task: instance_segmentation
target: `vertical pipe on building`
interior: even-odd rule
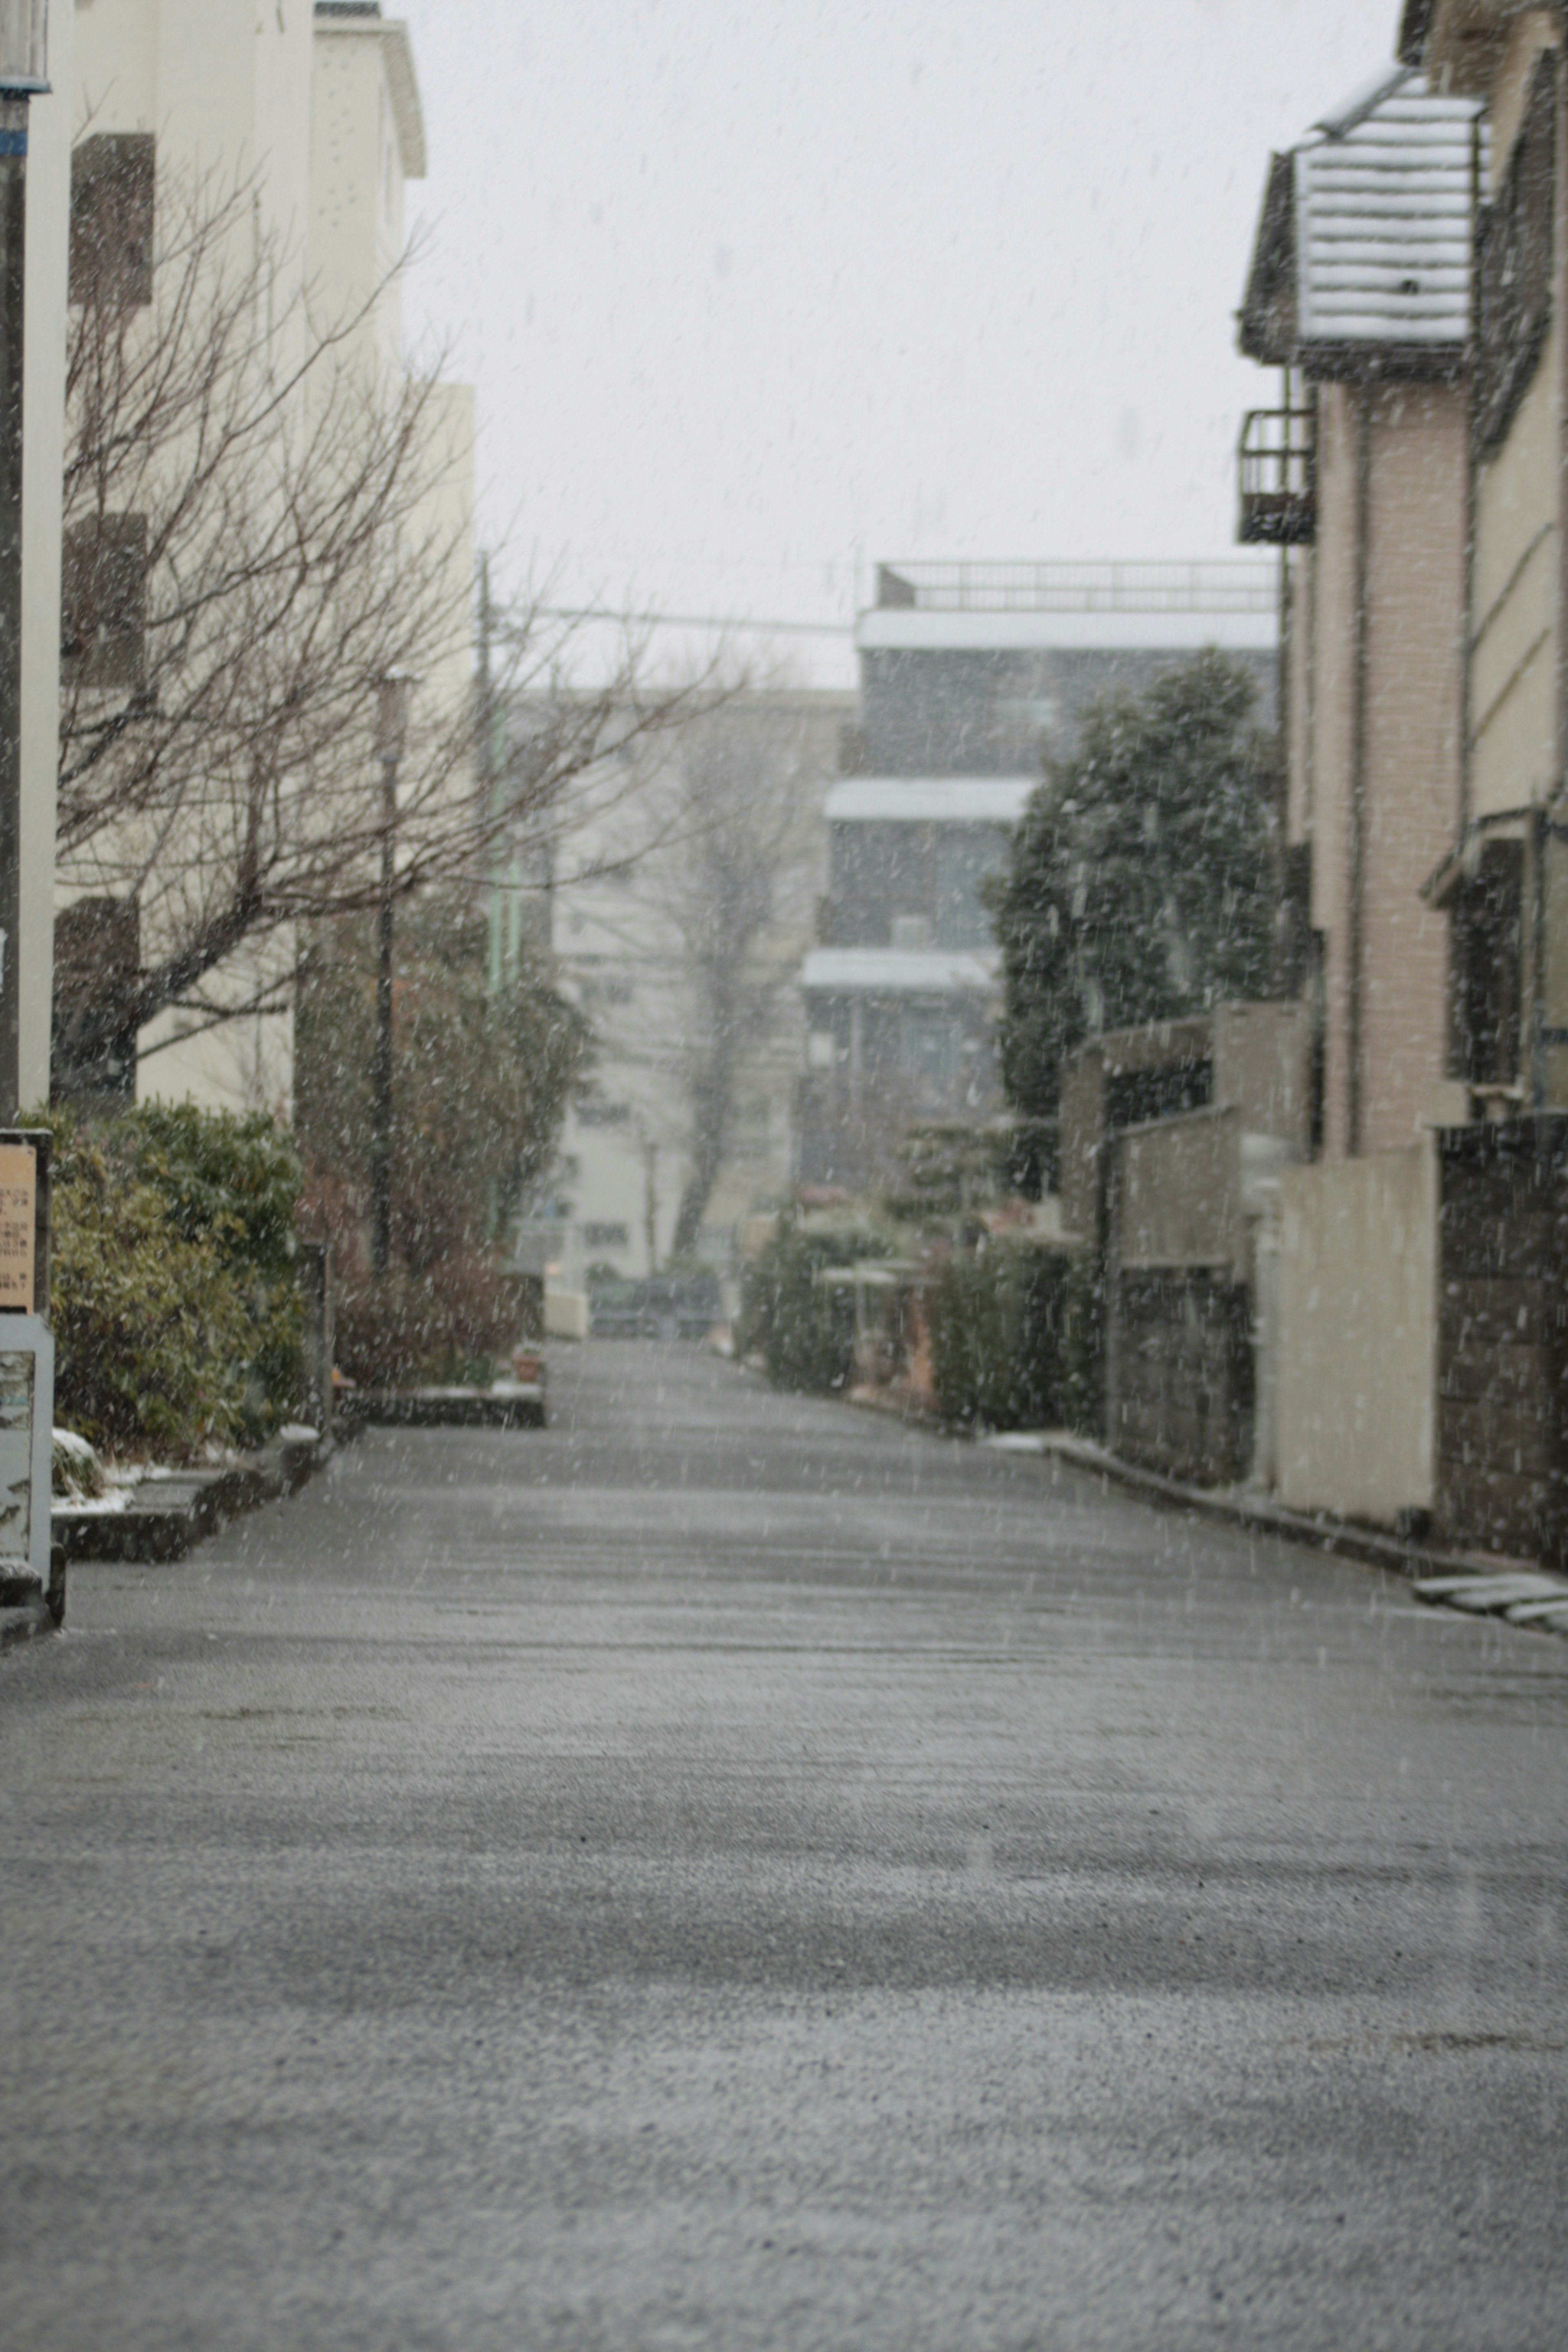
[[[0,97],[0,1126],[14,1122],[18,1113],[20,1079],[20,940],[21,778],[20,774],[24,328],[27,99],[8,94]]]
[[[1357,403],[1355,574],[1348,880],[1346,1129],[1348,1156],[1360,1156],[1363,1136],[1363,1099],[1364,946],[1363,941],[1369,654],[1369,588],[1373,383],[1369,378],[1359,384]]]
[[[388,1271],[391,1251],[391,1174],[394,1072],[394,911],[397,759],[395,751],[383,751],[383,809],[376,1000],[376,1036],[373,1068],[372,1135],[370,1174],[373,1273],[381,1276]]]
[[[1280,541],[1278,631],[1277,722],[1279,754],[1277,782],[1273,853],[1273,883],[1275,908],[1272,993],[1283,997],[1288,989],[1291,951],[1289,912],[1286,902],[1287,842],[1289,824],[1289,766],[1291,734],[1291,633],[1292,582],[1289,541]],[[1291,394],[1290,369],[1284,369],[1284,486],[1288,496],[1291,487]]]
[[[1557,537],[1558,564],[1555,622],[1555,676],[1552,807],[1542,813],[1535,845],[1537,938],[1533,967],[1531,1099],[1534,1108],[1543,1108],[1546,1098],[1546,1033],[1550,1024],[1547,992],[1548,909],[1546,868],[1560,813],[1568,795],[1568,76],[1559,60],[1554,78],[1552,314],[1557,343],[1558,400]],[[1560,17],[1568,18],[1568,8],[1560,8]]]

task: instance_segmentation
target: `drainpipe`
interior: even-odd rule
[[[1557,477],[1558,573],[1556,602],[1556,660],[1552,798],[1559,811],[1568,792],[1568,415],[1564,408],[1568,399],[1568,46],[1558,50],[1555,89],[1552,309],[1558,344],[1558,461]],[[1561,821],[1551,809],[1542,812],[1535,845],[1535,917],[1537,935],[1532,977],[1532,1034],[1531,1101],[1537,1111],[1546,1105],[1546,1045],[1563,1043],[1561,1031],[1551,1031],[1547,991],[1547,863],[1554,840],[1562,840]],[[1568,9],[1560,9],[1560,29],[1568,42]]]
[[[1367,733],[1368,726],[1369,616],[1368,613],[1373,383],[1363,379],[1357,394],[1356,521],[1351,777],[1350,781],[1347,1052],[1347,1148],[1349,1157],[1360,1156],[1363,1139],[1363,948]]]

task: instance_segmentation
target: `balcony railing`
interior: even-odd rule
[[[1245,544],[1308,544],[1315,537],[1315,421],[1310,409],[1249,412],[1245,417],[1238,450],[1240,511],[1238,539]]]

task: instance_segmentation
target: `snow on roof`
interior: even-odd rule
[[[1468,330],[1472,142],[1479,106],[1474,100],[1433,92],[1422,73],[1408,69],[1386,76],[1322,120],[1316,134],[1295,149],[1297,334],[1301,345],[1376,344],[1426,348],[1463,345]]]
[[[815,949],[805,958],[801,984],[805,991],[841,995],[853,993],[935,995],[983,992],[989,989],[1000,966],[996,950],[953,950],[865,949]]]
[[[1012,824],[1017,823],[1038,776],[961,778],[862,777],[840,782],[830,788],[826,798],[825,816],[834,823],[932,823],[963,824]]]

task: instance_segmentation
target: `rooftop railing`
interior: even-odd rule
[[[1270,614],[1277,608],[1278,568],[1268,560],[1223,559],[1205,562],[909,562],[879,564],[877,578],[877,608],[953,613]]]

